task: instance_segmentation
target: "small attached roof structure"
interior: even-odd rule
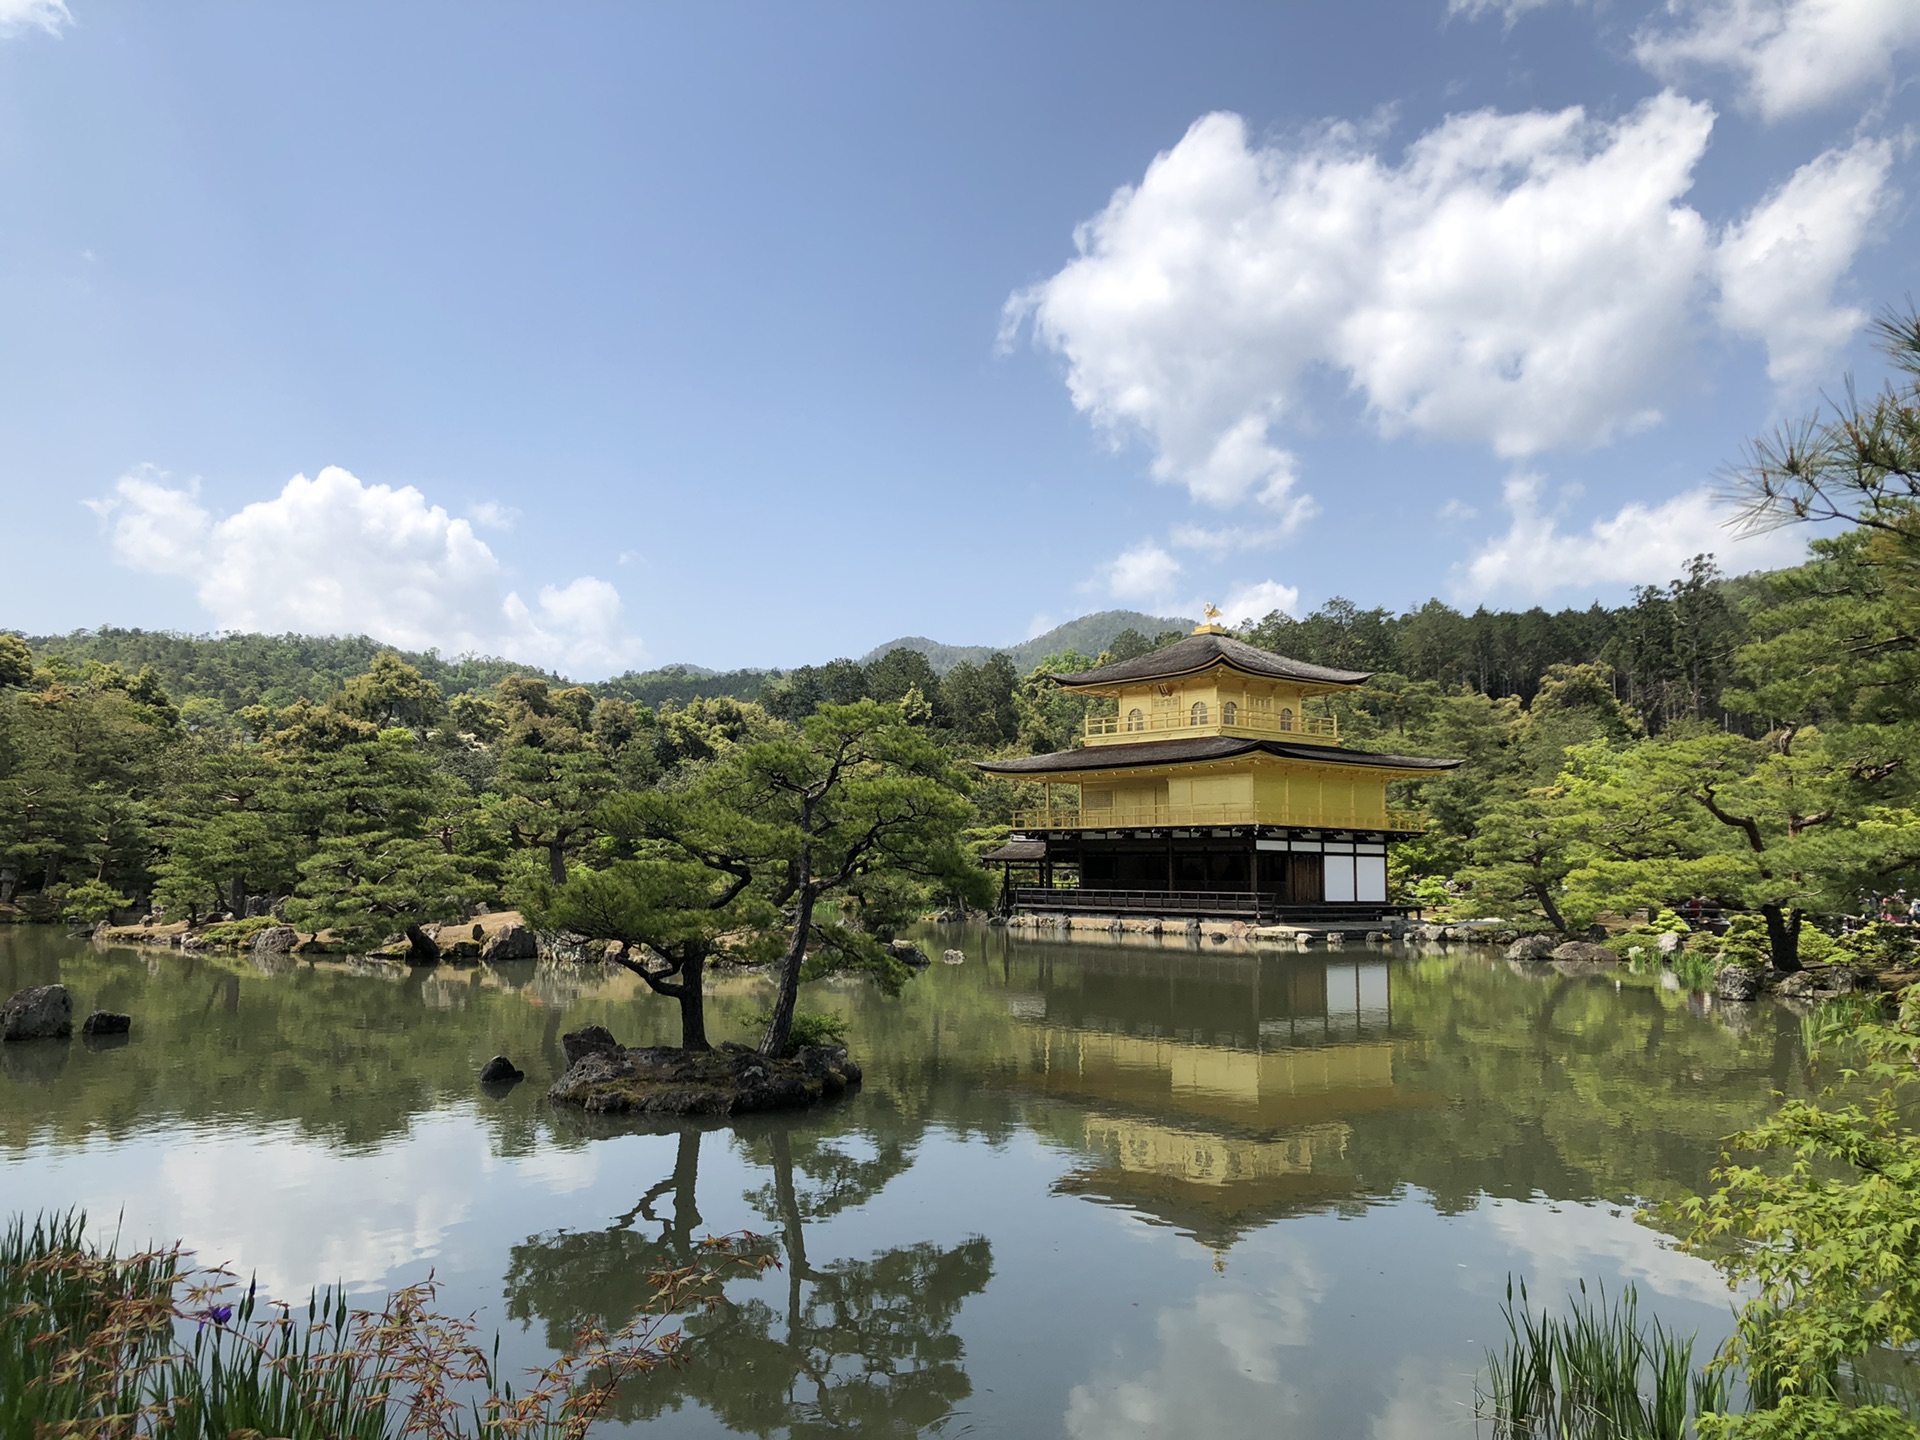
[[[1464,762],[1454,759],[1395,755],[1314,744],[1221,736],[1181,738],[1084,748],[1041,755],[971,762],[979,769],[990,773],[1025,776],[1211,761],[1256,754],[1318,764],[1417,771],[1441,771],[1455,769]]]
[[[1017,837],[1011,839],[996,849],[980,857],[982,863],[998,863],[1007,864],[1036,863],[1047,858],[1047,848],[1045,840]]]
[[[1259,649],[1234,638],[1217,627],[1204,627],[1170,645],[1141,656],[1079,672],[1054,674],[1055,683],[1070,690],[1097,690],[1196,674],[1221,664],[1251,676],[1332,688],[1359,685],[1371,678],[1371,672],[1348,671],[1310,664]]]

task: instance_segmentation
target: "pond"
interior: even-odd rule
[[[1471,1436],[1475,1375],[1503,1333],[1499,1307],[1510,1275],[1555,1302],[1579,1281],[1638,1285],[1646,1307],[1713,1346],[1729,1329],[1729,1295],[1714,1272],[1635,1219],[1635,1204],[1704,1188],[1722,1138],[1805,1086],[1799,1022],[1773,1007],[1729,1020],[1655,978],[1522,972],[1482,951],[1356,950],[1262,955],[1155,942],[1076,945],[954,925],[921,936],[930,951],[964,950],[888,998],[862,981],[813,985],[801,1005],[842,1015],[868,1080],[854,1098],[805,1116],[699,1129],[593,1123],[545,1102],[564,1031],[598,1021],[628,1044],[672,1039],[676,1015],[627,976],[536,964],[412,971],[286,961],[269,973],[242,959],[90,947],[38,929],[0,927],[0,993],[59,978],[77,1005],[132,1013],[130,1043],[0,1049],[0,1190],[10,1211],[76,1206],[131,1240],[178,1238],[289,1299],[336,1279],[369,1294],[435,1275],[446,1310],[476,1312],[515,1364],[542,1363],[587,1319],[630,1314],[652,1270],[704,1235],[751,1231],[777,1240],[783,1268],[730,1287],[735,1305],[706,1321],[687,1369],[648,1378],[621,1399],[621,1423],[651,1435]],[[717,984],[712,1033],[744,1039],[769,990],[762,981]],[[494,1053],[508,1053],[530,1078],[504,1096],[482,1094],[474,1075]]]

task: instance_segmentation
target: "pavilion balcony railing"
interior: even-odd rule
[[[1290,812],[1281,807],[1244,803],[1221,803],[1085,810],[1059,807],[1022,810],[1013,815],[1014,830],[1098,830],[1139,828],[1198,827],[1259,824],[1316,829],[1382,831],[1400,834],[1422,834],[1428,827],[1428,816],[1421,810],[1388,808],[1383,818],[1362,816],[1330,817],[1324,814]]]
[[[1017,887],[1007,897],[1016,909],[1059,913],[1130,914],[1225,919],[1230,918],[1302,922],[1335,921],[1419,914],[1418,907],[1370,902],[1291,902],[1265,891],[1187,891]]]
[[[1274,736],[1307,743],[1338,744],[1339,736],[1337,718],[1327,715],[1256,712],[1237,706],[1229,719],[1223,707],[1207,706],[1160,713],[1090,717],[1085,721],[1085,734],[1088,739],[1197,731],[1226,734],[1244,733],[1262,736]]]

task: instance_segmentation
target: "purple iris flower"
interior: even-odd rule
[[[224,1326],[230,1321],[234,1308],[230,1305],[217,1305],[211,1307],[206,1311],[205,1318],[218,1326]]]

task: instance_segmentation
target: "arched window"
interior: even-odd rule
[[[1195,726],[1204,726],[1208,724],[1208,708],[1205,702],[1197,702],[1191,707],[1190,716],[1190,725]]]
[[[1129,710],[1126,719],[1126,729],[1131,732],[1144,731],[1146,727],[1146,721],[1143,711],[1137,707]]]
[[[1222,724],[1228,726],[1235,726],[1238,720],[1238,706],[1236,702],[1228,701],[1222,705]]]
[[[1283,731],[1292,731],[1294,717],[1291,708],[1282,708],[1279,713],[1279,729]]]

